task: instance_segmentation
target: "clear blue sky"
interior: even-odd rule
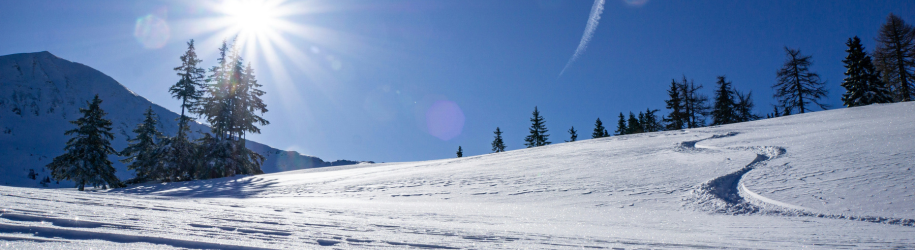
[[[826,102],[839,109],[846,39],[860,35],[869,53],[874,47],[874,36],[889,13],[895,13],[910,23],[915,23],[915,1],[660,1],[608,0],[590,46],[560,78],[559,74],[581,39],[593,2],[554,0],[510,1],[473,0],[451,1],[410,0],[332,1],[280,2],[272,23],[263,26],[274,32],[246,50],[266,93],[269,112],[264,116],[272,123],[251,139],[282,149],[294,150],[328,160],[411,161],[454,157],[458,146],[462,146],[465,156],[489,153],[494,129],[501,126],[509,150],[522,148],[532,109],[538,105],[555,144],[568,139],[567,129],[574,125],[582,138],[588,138],[598,116],[612,129],[618,113],[662,108],[670,79],[687,77],[706,86],[705,93],[711,95],[716,75],[727,75],[739,91],[752,91],[758,114],[770,113],[775,73],[784,60],[784,45],[814,56],[813,70],[826,79],[830,93]],[[149,100],[178,112],[178,101],[169,96],[166,89],[178,80],[172,68],[178,65],[187,40],[194,38],[205,68],[214,65],[219,41],[233,32],[235,11],[229,14],[222,10],[223,1],[73,1],[69,0],[0,1],[0,55],[42,51],[98,69]],[[138,21],[155,32],[137,34]]]

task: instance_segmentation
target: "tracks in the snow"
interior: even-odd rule
[[[819,213],[806,208],[777,201],[760,195],[748,189],[741,181],[743,176],[753,169],[765,166],[767,162],[786,153],[786,148],[771,146],[758,146],[756,147],[746,147],[724,148],[726,150],[752,151],[757,155],[754,160],[739,170],[713,179],[701,184],[694,189],[691,197],[687,198],[687,202],[701,210],[733,215],[746,214],[759,214],[789,216],[801,216],[834,219],[839,219],[915,227],[915,219],[894,218],[875,216],[860,216],[840,215]],[[738,132],[731,132],[723,135],[715,135],[705,139],[681,142],[675,150],[680,152],[687,151],[700,151],[711,147],[696,147],[697,143],[705,140],[736,136]]]

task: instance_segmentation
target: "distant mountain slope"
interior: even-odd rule
[[[61,154],[68,138],[63,132],[74,127],[68,122],[80,117],[78,110],[86,106],[86,102],[96,94],[103,100],[102,107],[108,114],[106,118],[112,120],[115,137],[111,144],[118,151],[126,146],[128,137],[133,136],[132,129],[142,121],[142,111],[151,106],[160,118],[159,130],[168,135],[174,135],[177,130],[175,120],[179,115],[132,92],[112,78],[88,66],[59,58],[46,51],[0,56],[0,185],[32,187],[39,186],[39,181],[49,175],[44,167],[56,156]],[[248,147],[267,157],[262,168],[267,173],[307,168],[360,163],[353,161],[326,162],[317,157],[302,155],[296,152],[280,150],[255,142],[248,142]],[[118,178],[125,179],[132,177],[134,172],[126,170],[125,164],[116,161],[117,157],[113,156]],[[209,127],[196,123],[191,125],[193,131],[209,131]],[[71,183],[54,183],[50,187],[72,187]]]

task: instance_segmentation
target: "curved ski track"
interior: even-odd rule
[[[701,210],[733,215],[750,214],[756,214],[790,216],[800,216],[833,219],[839,219],[915,227],[915,219],[895,218],[876,216],[854,216],[838,214],[826,214],[817,212],[805,207],[793,205],[765,197],[754,192],[747,188],[742,181],[742,177],[751,170],[764,166],[769,161],[783,155],[787,152],[785,148],[773,146],[762,146],[721,148],[702,146],[696,146],[698,142],[713,139],[736,136],[739,132],[731,132],[721,135],[714,135],[708,138],[697,140],[680,142],[675,151],[697,151],[705,149],[754,151],[757,155],[754,160],[739,170],[713,179],[699,185],[692,191],[693,197],[686,198],[687,202]]]

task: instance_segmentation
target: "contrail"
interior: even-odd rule
[[[577,48],[572,56],[560,73],[559,76],[563,75],[563,74],[568,68],[586,49],[588,44],[593,36],[596,29],[602,13],[603,12],[605,0],[595,0],[591,10],[589,18],[583,35]]]

